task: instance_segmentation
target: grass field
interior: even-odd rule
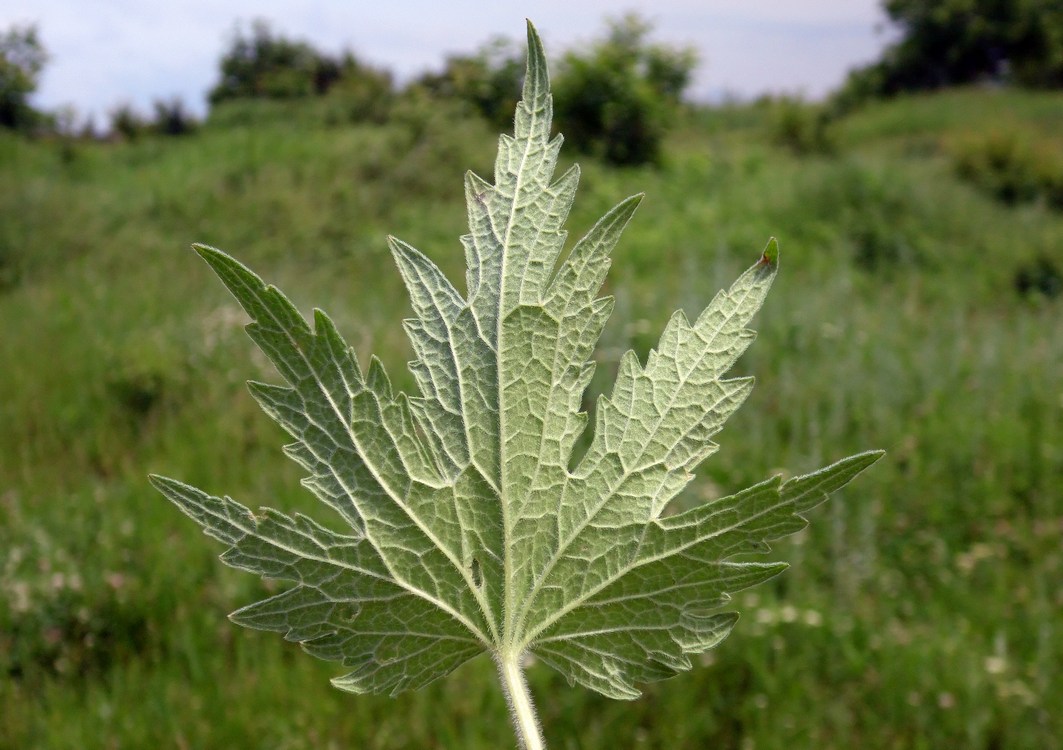
[[[646,353],[676,306],[693,314],[755,259],[770,235],[780,240],[782,273],[755,325],[761,336],[736,369],[759,378],[753,395],[720,436],[722,450],[702,467],[697,491],[717,495],[779,472],[798,473],[865,448],[887,448],[887,459],[813,515],[809,529],[777,549],[794,567],[765,587],[735,598],[743,617],[731,638],[689,673],[652,686],[634,703],[613,702],[572,687],[543,666],[530,673],[551,748],[1063,748],[1063,307],[1051,284],[1019,291],[1021,275],[1063,270],[1063,213],[1038,200],[1008,205],[956,176],[955,151],[971,139],[1014,129],[1050,151],[1063,154],[1063,95],[971,90],[877,104],[836,123],[834,153],[800,157],[772,144],[771,107],[752,105],[693,113],[673,132],[660,169],[611,169],[588,160],[569,227],[575,239],[606,209],[635,191],[648,195],[616,252],[608,286],[618,304],[598,350],[594,393],[607,389],[623,350]],[[275,587],[220,565],[218,547],[147,485],[148,472],[163,472],[249,504],[299,508],[332,522],[299,485],[300,470],[279,452],[285,436],[255,407],[242,381],[276,378],[242,332],[243,314],[188,247],[195,240],[227,249],[287,292],[302,310],[327,309],[362,359],[377,352],[401,388],[412,388],[401,321],[410,312],[383,238],[389,231],[427,252],[457,281],[463,278],[463,170],[490,175],[496,137],[479,121],[421,111],[385,125],[344,126],[263,108],[181,139],[145,139],[125,144],[31,142],[0,134],[0,748],[505,748],[514,742],[491,663],[482,657],[423,691],[393,698],[345,696],[327,684],[342,668],[312,659],[274,635],[235,628],[224,615]]]

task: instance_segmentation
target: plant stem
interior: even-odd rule
[[[538,719],[523,672],[520,653],[498,653],[496,657],[503,689],[510,711],[519,746],[523,750],[546,750]]]

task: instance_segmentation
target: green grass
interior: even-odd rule
[[[1063,95],[963,91],[879,104],[838,123],[839,153],[801,159],[769,146],[767,113],[755,107],[700,113],[672,134],[661,170],[614,170],[588,162],[569,227],[574,239],[620,198],[644,189],[648,196],[617,251],[609,284],[618,304],[601,344],[593,390],[608,388],[623,350],[647,351],[675,306],[695,312],[756,257],[770,234],[782,243],[782,275],[756,324],[761,337],[736,369],[757,374],[759,387],[720,438],[722,450],[701,469],[700,493],[724,493],[778,471],[799,472],[867,447],[885,447],[888,458],[815,515],[808,530],[778,549],[796,565],[766,588],[735,598],[744,615],[733,636],[691,673],[653,686],[635,703],[616,703],[568,686],[545,667],[530,672],[552,748],[1048,748],[1062,746],[1063,607],[1063,331],[1060,300],[1016,291],[1016,273],[1038,257],[1063,267],[1063,215],[1038,204],[1007,207],[956,178],[948,144],[995,129],[1021,127],[1062,149]],[[491,664],[479,659],[428,689],[394,698],[344,696],[327,684],[342,668],[316,661],[273,635],[238,629],[223,616],[271,587],[217,562],[218,548],[146,484],[146,473],[159,471],[255,505],[301,508],[332,522],[298,485],[299,471],[278,450],[285,438],[252,403],[242,381],[275,377],[240,330],[243,316],[187,245],[198,240],[229,250],[286,291],[302,309],[326,308],[362,358],[376,351],[402,388],[413,384],[402,365],[411,355],[399,323],[409,309],[382,238],[390,231],[426,251],[461,282],[462,170],[490,174],[495,138],[480,122],[408,113],[398,124],[342,126],[249,110],[186,139],[117,145],[28,142],[0,134],[0,691],[0,747],[499,748],[513,743]]]

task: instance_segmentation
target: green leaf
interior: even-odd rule
[[[231,616],[241,626],[278,631],[316,656],[340,662],[351,670],[333,682],[345,691],[393,693],[422,686],[483,651],[505,661],[530,652],[574,681],[614,698],[635,698],[639,685],[691,668],[690,656],[712,648],[730,633],[738,615],[723,610],[732,593],[775,576],[785,564],[747,561],[741,555],[768,551],[767,542],[803,528],[803,514],[879,458],[880,452],[863,453],[786,483],[777,478],[675,515],[664,512],[692,479],[695,468],[717,449],[714,437],[752,389],[752,379],[724,375],[755,337],[748,327],[776,276],[779,253],[773,239],[755,264],[692,321],[676,312],[644,364],[627,352],[610,395],[598,400],[590,448],[572,468],[573,447],[587,425],[579,406],[592,374],[591,355],[613,306],[611,297],[598,297],[613,249],[642,196],[627,198],[605,216],[566,254],[564,225],[579,181],[578,167],[553,178],[562,138],[551,134],[552,103],[542,45],[529,24],[529,61],[513,137],[501,136],[493,183],[468,173],[465,184],[470,233],[462,238],[468,266],[464,296],[426,256],[398,238],[388,240],[416,316],[404,323],[417,358],[410,366],[419,390],[414,397],[394,392],[382,364],[373,357],[364,369],[324,312],[314,311],[312,327],[279,291],[219,249],[196,247],[252,319],[247,332],[280,371],[286,385],[249,384],[255,399],[295,440],[284,450],[308,472],[304,485],[337,514],[340,533],[306,517],[267,509],[256,515],[238,502],[157,476],[153,485],[228,549],[221,558],[231,566],[295,585],[277,596],[245,606]]]

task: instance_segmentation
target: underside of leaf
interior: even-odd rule
[[[572,468],[573,447],[589,425],[579,408],[593,372],[592,354],[614,303],[599,295],[613,249],[642,196],[632,196],[608,213],[565,254],[565,221],[575,197],[579,168],[553,176],[562,139],[551,132],[552,103],[543,47],[530,24],[528,68],[512,136],[501,136],[493,181],[467,173],[465,187],[470,232],[461,239],[468,267],[463,295],[425,255],[396,237],[387,239],[414,310],[405,327],[417,359],[409,365],[418,385],[415,396],[394,392],[381,362],[373,357],[364,369],[325,313],[315,310],[311,325],[281,293],[228,255],[205,245],[196,248],[249,315],[248,334],[276,366],[286,384],[250,383],[252,395],[294,439],[284,451],[307,471],[304,485],[336,514],[339,533],[307,517],[267,509],[255,514],[231,498],[214,496],[172,479],[153,477],[154,486],[228,548],[221,559],[233,567],[295,584],[279,595],[245,606],[230,617],[243,626],[278,631],[313,654],[351,669],[334,684],[349,691],[394,693],[424,685],[478,654],[534,654],[570,679],[613,698],[634,698],[639,685],[691,668],[690,656],[716,646],[733,628],[738,615],[723,610],[731,594],[779,574],[785,564],[747,561],[742,555],[768,551],[767,542],[803,528],[803,514],[880,457],[878,452],[858,454],[815,473],[783,482],[778,477],[679,514],[663,513],[717,447],[714,438],[752,389],[752,378],[727,378],[725,373],[755,338],[748,328],[778,271],[778,249],[773,239],[758,261],[693,320],[674,314],[644,364],[630,351],[622,358],[615,384],[596,404],[590,448]]]

